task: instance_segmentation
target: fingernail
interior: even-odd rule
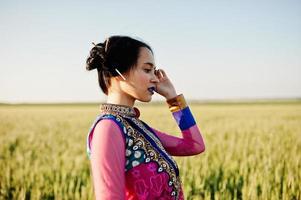
[[[163,78],[163,75],[161,71],[159,71],[160,74]]]

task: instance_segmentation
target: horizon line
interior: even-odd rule
[[[185,100],[189,103],[257,103],[272,102],[270,103],[277,102],[301,102],[301,97],[280,97],[276,98],[272,97],[262,98],[257,98],[251,97],[253,98],[228,98],[220,99],[216,98],[196,99],[187,99]],[[106,102],[102,100],[100,101],[0,101],[0,105],[47,105],[66,104],[99,104],[104,103]],[[143,104],[143,105],[155,103],[155,104],[159,103],[163,103],[167,101],[165,100],[154,100],[150,102],[141,102],[137,100],[136,104]]]

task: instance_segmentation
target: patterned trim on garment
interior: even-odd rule
[[[111,104],[105,103],[100,106],[101,113],[114,113],[116,115],[126,116],[133,117],[139,117],[139,112],[135,107],[123,106],[125,105]]]
[[[131,121],[133,121],[138,128],[143,130],[141,131],[147,134],[145,135],[151,138],[150,142],[153,144],[155,143],[159,148],[156,150],[163,152],[163,156],[167,157],[166,159],[171,161],[171,163],[169,164],[173,165],[174,168],[177,175],[178,177],[179,173],[178,168],[176,163],[174,159],[167,153],[161,142],[158,138],[156,134],[154,132],[150,131],[150,129],[147,125],[147,124],[138,119],[132,118]]]
[[[148,163],[152,161],[156,162],[159,167],[157,172],[160,173],[164,171],[169,175],[169,180],[168,185],[173,188],[173,190],[170,195],[178,199],[179,194],[181,187],[181,181],[178,175],[178,170],[177,166],[175,162],[168,154],[165,150],[158,138],[145,128],[145,126],[135,118],[124,118],[120,116],[114,115],[117,121],[124,125],[124,129],[123,133],[125,134],[126,138],[126,152],[128,152],[128,156],[126,156],[127,161],[125,170],[127,171],[136,166],[142,163]],[[146,138],[145,135],[140,133],[131,126],[128,120],[129,120],[136,124],[148,135],[153,135],[149,137],[153,140],[153,142]],[[160,154],[160,151],[157,149],[161,149],[164,153]],[[172,161],[172,164],[169,162]],[[168,158],[165,157],[168,156]]]

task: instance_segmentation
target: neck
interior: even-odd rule
[[[107,103],[114,104],[123,105],[127,106],[132,107],[134,106],[135,100],[134,98],[124,94],[125,93],[117,92],[109,92],[107,99]]]

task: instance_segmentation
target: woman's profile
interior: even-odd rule
[[[187,156],[199,154],[205,150],[204,141],[192,114],[182,94],[177,94],[175,88],[164,70],[156,68],[153,52],[150,46],[141,41],[125,36],[111,36],[102,43],[94,44],[87,59],[86,70],[97,69],[99,86],[108,99],[101,105],[99,114],[91,127],[87,137],[87,150],[90,161],[95,195],[96,199],[145,199],[184,199],[178,166],[172,156]],[[166,99],[166,103],[182,133],[182,137],[176,137],[153,128],[139,118],[140,112],[134,105],[136,100],[143,102],[150,102],[154,91]]]

